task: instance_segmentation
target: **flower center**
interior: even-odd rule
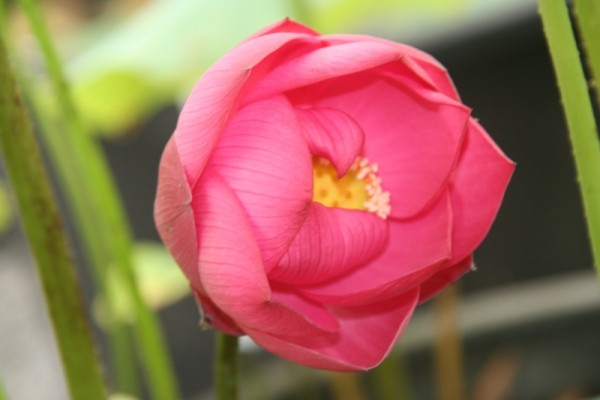
[[[357,157],[352,166],[343,177],[339,178],[335,169],[329,161],[323,158],[313,157],[313,200],[329,207],[336,207],[349,209],[364,210],[374,213],[385,220],[390,212],[390,193],[382,190],[381,180],[377,175],[377,164],[371,163],[365,158]]]

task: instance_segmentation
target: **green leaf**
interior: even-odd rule
[[[600,29],[600,2],[596,0],[577,0],[573,2],[574,9],[582,39],[588,62],[593,79],[593,85],[597,98],[597,104],[600,108]]]
[[[87,123],[95,129],[114,135],[136,123],[158,106],[167,102],[173,102],[183,97],[205,69],[244,38],[263,26],[289,15],[290,7],[286,1],[276,0],[261,0],[249,2],[244,0],[214,1],[181,0],[151,1],[131,18],[89,43],[67,65],[77,103]]]
[[[91,79],[76,87],[73,96],[80,112],[88,124],[101,133],[108,136],[119,134],[139,123],[160,104],[166,102],[164,91],[156,87],[152,79],[126,70],[119,70],[115,69],[99,76],[95,79]]]
[[[134,264],[138,278],[140,288],[146,302],[156,310],[172,304],[190,294],[189,284],[178,266],[173,259],[171,255],[162,244],[151,242],[141,242],[134,245]]]
[[[567,6],[564,1],[548,0],[540,0],[540,12],[560,91],[575,160],[594,261],[600,280],[600,143],[586,80],[581,63],[574,33],[572,29]]]
[[[144,302],[157,311],[178,301],[190,294],[189,284],[170,254],[162,244],[153,242],[139,242],[134,245],[133,252],[133,261],[138,283]],[[111,317],[117,317],[121,322],[132,323],[135,319],[135,304],[131,301],[126,284],[120,279],[118,271],[114,268],[109,268],[106,278],[110,281],[111,297],[113,304],[112,315],[102,298],[97,298],[94,306],[95,315],[98,321],[104,326],[108,325]]]

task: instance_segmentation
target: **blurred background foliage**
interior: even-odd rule
[[[448,67],[464,99],[504,149],[519,165],[499,219],[477,257],[482,271],[465,277],[461,289],[441,298],[438,306],[421,306],[391,359],[371,373],[341,376],[297,367],[256,351],[249,341],[243,342],[244,398],[377,399],[420,398],[460,399],[456,392],[474,400],[515,399],[583,399],[600,393],[597,332],[600,325],[598,297],[589,275],[568,275],[589,269],[590,260],[564,124],[533,0],[47,0],[40,3],[63,62],[75,105],[89,133],[105,150],[129,216],[136,241],[131,252],[142,297],[160,314],[174,360],[178,380],[185,398],[210,399],[212,336],[197,331],[198,315],[185,280],[162,245],[158,243],[151,216],[158,158],[175,125],[178,108],[201,73],[225,52],[259,28],[288,16],[325,33],[348,32],[373,34],[419,46],[433,53]],[[40,50],[16,1],[1,0],[7,7],[5,32],[12,46],[19,74],[40,114],[53,121],[61,114]],[[112,318],[131,322],[134,307],[121,277],[107,269],[116,315],[110,315],[85,271],[83,284],[100,331],[102,355],[107,359],[103,335]],[[20,393],[19,399],[35,398],[35,387],[13,382],[19,361],[8,361],[0,355],[0,378],[9,393]],[[12,249],[1,248],[5,254],[19,248],[10,239],[15,220],[8,194],[0,181],[0,237],[7,236]],[[449,368],[463,372],[449,377],[460,381],[455,392],[434,389],[449,376],[435,376],[441,358]],[[435,352],[436,333],[449,328],[444,344],[456,353],[449,359]],[[13,325],[7,313],[0,316],[0,339],[31,325]],[[448,327],[439,326],[434,309],[440,307],[460,316]],[[64,398],[59,376],[45,385],[48,400]],[[0,273],[7,271],[12,261],[0,258]],[[535,280],[549,276],[559,277],[536,286]],[[57,365],[54,353],[42,365]],[[462,337],[448,343],[459,328]],[[31,343],[12,347],[36,349]],[[31,377],[31,365],[21,375]],[[553,323],[557,315],[569,317]],[[82,253],[75,238],[75,251]],[[39,318],[42,308],[31,319]]]
[[[408,0],[312,0],[261,0],[255,1],[235,0],[221,1],[171,0],[143,1],[139,0],[111,1],[58,0],[42,2],[60,47],[79,111],[95,133],[111,137],[129,133],[159,107],[177,100],[181,101],[200,74],[225,51],[259,28],[287,16],[309,24],[321,32],[348,32],[375,31],[386,36],[427,39],[469,21],[490,15],[490,9],[511,10],[510,1],[470,0],[432,0],[428,1]],[[36,60],[36,48],[20,15],[12,15],[12,29],[18,33],[18,48],[26,60]],[[54,105],[39,70],[32,69],[37,87],[50,109]]]

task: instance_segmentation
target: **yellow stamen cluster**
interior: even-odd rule
[[[335,169],[328,160],[316,157],[313,160],[313,200],[326,206],[369,211],[386,220],[391,210],[389,192],[383,190],[381,186],[381,179],[377,175],[378,169],[377,164],[371,163],[365,158],[358,157],[345,175],[339,178]]]

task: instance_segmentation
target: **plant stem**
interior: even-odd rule
[[[236,400],[238,397],[238,384],[239,378],[238,373],[239,367],[238,340],[238,336],[232,336],[217,332],[216,337],[215,374],[215,388],[217,396],[217,400]]]
[[[74,266],[69,253],[66,235],[62,226],[37,144],[11,72],[4,42],[0,40],[0,142],[8,174],[16,194],[24,229],[37,262],[37,267],[62,360],[70,393],[73,399],[96,399],[100,400],[105,398],[104,385],[80,295]]]
[[[387,357],[379,366],[369,373],[369,377],[372,378],[375,384],[377,399],[384,400],[406,400],[414,398],[410,385],[410,378],[406,367],[403,352],[392,351]]]
[[[362,387],[361,376],[359,373],[355,373],[327,372],[327,379],[331,393],[331,397],[335,400],[364,400],[367,398]]]
[[[571,26],[566,1],[546,0],[540,0],[540,12],[561,95],[574,155],[591,244],[592,251],[598,277],[600,280],[600,144],[587,85],[577,48],[576,40]]]
[[[178,399],[179,395],[175,378],[161,332],[159,322],[142,298],[133,268],[131,252],[131,237],[121,202],[102,152],[87,131],[75,107],[59,60],[37,2],[33,0],[19,0],[30,22],[32,29],[40,45],[56,95],[67,122],[68,129],[62,136],[48,139],[50,150],[54,149],[53,158],[59,169],[64,172],[63,184],[71,187],[66,191],[71,193],[70,199],[76,212],[76,221],[80,232],[89,232],[84,238],[93,263],[95,257],[104,257],[94,262],[102,263],[100,275],[105,275],[111,268],[114,280],[123,284],[129,297],[126,301],[130,304],[133,311],[133,330],[135,337],[134,343],[141,358],[141,363],[146,372],[151,393],[156,399]],[[109,294],[114,292],[108,286],[104,297],[110,309],[112,299]],[[119,337],[114,344],[114,348],[122,348],[123,334],[118,332]],[[117,314],[113,313],[113,323],[124,323]],[[68,170],[77,172],[77,177],[69,177]],[[123,353],[114,355],[124,361]],[[61,165],[66,160],[73,163]],[[77,201],[84,205],[77,206]],[[81,195],[83,199],[75,200]],[[128,356],[128,363],[132,362]]]
[[[600,40],[597,38],[600,38],[600,3],[596,0],[575,0],[573,3],[575,14],[577,18],[578,25],[591,73],[595,83],[593,86],[596,94],[598,107],[600,104]]]
[[[448,287],[433,300],[434,313],[435,317],[437,334],[434,351],[434,360],[436,376],[437,392],[437,398],[441,400],[460,400],[466,398],[465,392],[464,381],[463,351],[458,324],[458,307],[459,291],[456,284]]]
[[[104,327],[106,331],[108,352],[111,365],[110,371],[114,376],[117,391],[133,395],[139,395],[139,386],[135,363],[134,349],[129,338],[128,325],[116,318],[116,306],[105,276],[110,265],[114,263],[114,258],[105,240],[99,235],[101,223],[97,221],[99,213],[89,211],[98,208],[94,194],[87,190],[87,168],[95,156],[86,157],[85,144],[78,144],[64,133],[64,127],[59,127],[56,116],[50,116],[36,96],[30,84],[24,68],[17,68],[22,87],[34,107],[35,115],[41,126],[40,133],[48,146],[49,154],[58,174],[59,180],[74,213],[74,221],[92,269],[92,277],[100,300],[106,308],[108,316]],[[44,25],[42,17],[33,3],[27,3],[24,7],[43,50],[61,104],[69,122],[71,132],[80,130],[74,108],[66,92],[67,88],[66,82],[60,78],[62,71],[59,60],[53,55],[54,51]]]
[[[54,139],[58,144],[53,146],[49,139],[50,147],[55,149],[54,159],[62,158],[57,148],[69,149],[66,156],[75,163],[70,165],[78,172],[77,177],[70,179],[65,172],[63,184],[71,186],[70,192],[75,196],[82,193],[84,205],[76,217],[81,231],[92,229],[91,237],[87,237],[88,250],[93,258],[92,247],[97,243],[102,246],[99,251],[105,259],[101,260],[104,275],[110,269],[115,280],[123,284],[134,315],[133,320],[134,343],[137,347],[152,395],[159,399],[178,399],[179,395],[174,375],[157,318],[145,303],[141,295],[133,268],[131,250],[132,241],[124,211],[103,154],[86,129],[76,110],[63,72],[61,63],[52,44],[49,33],[36,0],[19,0],[28,17],[45,59],[50,77],[68,126],[67,134]],[[111,295],[115,292],[108,287],[103,296],[109,306],[113,301]],[[88,222],[84,213],[92,219]]]

